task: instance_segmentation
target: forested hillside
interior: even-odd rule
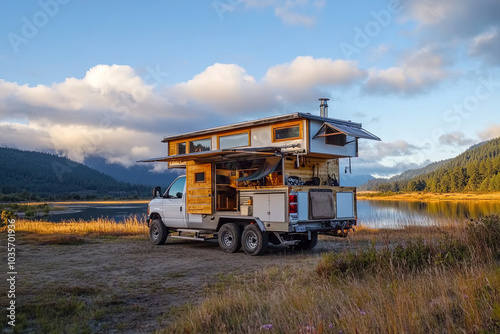
[[[480,145],[475,145],[455,158],[446,161],[435,170],[419,175],[408,180],[400,180],[377,185],[376,190],[385,192],[390,191],[396,192],[401,191],[424,191],[445,193],[450,192],[464,192],[471,191],[475,192],[500,191],[500,137],[484,143]]]
[[[151,187],[120,182],[109,176],[88,167],[65,158],[50,154],[26,151],[8,148],[0,148],[0,201],[34,200],[87,199],[118,198],[136,198],[148,196]]]
[[[390,187],[394,187],[398,188],[400,184],[406,185],[409,180],[416,178],[421,175],[429,173],[437,169],[446,164],[450,160],[441,160],[443,161],[434,162],[424,167],[417,169],[411,169],[403,172],[388,179],[382,178],[377,178],[370,180],[364,184],[359,187],[360,190],[377,190],[381,185],[391,183]]]

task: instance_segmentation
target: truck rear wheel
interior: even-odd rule
[[[242,237],[242,245],[244,250],[246,254],[253,255],[261,255],[267,251],[268,243],[268,236],[267,232],[262,232],[257,225],[251,225],[246,226],[243,232]]]
[[[231,223],[225,223],[220,229],[218,233],[218,242],[220,247],[224,252],[229,253],[233,253],[238,251],[241,247],[241,243],[242,233],[238,225]]]
[[[298,244],[293,247],[294,250],[297,250],[308,251],[312,249],[316,246],[318,239],[318,233],[316,232],[311,232],[311,239],[309,240],[310,239],[301,240]]]
[[[156,245],[161,245],[165,243],[168,235],[168,230],[167,228],[160,219],[156,219],[151,223],[149,231],[149,236],[152,243]]]

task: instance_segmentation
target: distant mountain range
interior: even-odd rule
[[[345,174],[341,174],[340,177],[340,184],[341,186],[352,187],[358,187],[362,185],[366,184],[376,179],[371,175],[357,175]]]
[[[36,200],[40,199],[47,200],[82,199],[127,198],[140,198],[149,196],[151,187],[143,185],[121,182],[110,176],[84,165],[53,154],[27,151],[0,147],[0,201]]]
[[[26,151],[0,147],[0,201],[86,199],[121,198],[142,198],[150,196],[151,186],[161,185],[165,189],[179,174],[168,170],[162,173],[150,173],[151,166],[139,164],[128,168],[115,164],[107,164],[103,158],[91,157],[85,160],[85,165],[54,154]],[[340,183],[344,186],[357,186],[361,190],[394,191],[418,191],[449,192],[472,191],[500,191],[500,138],[474,145],[455,158],[432,163],[420,169],[409,170],[389,179],[376,179],[369,175],[360,175],[354,176],[347,174],[341,176]]]
[[[167,171],[160,173],[149,172],[152,169],[151,164],[145,163],[138,163],[128,168],[121,165],[107,163],[104,158],[91,156],[85,159],[84,164],[100,172],[111,176],[120,181],[133,184],[148,185],[153,187],[159,185],[163,188],[167,187],[179,174],[171,171]]]
[[[359,185],[359,190],[375,190],[379,185],[384,184],[400,181],[406,181],[424,174],[429,173],[439,168],[444,165],[452,159],[450,159],[440,161],[431,163],[421,168],[417,169],[411,169],[403,172],[390,178],[373,178],[365,183]]]
[[[359,190],[373,190],[385,192],[390,191],[394,192],[403,191],[421,191],[440,192],[444,193],[451,192],[478,191],[500,191],[500,137],[489,141],[479,143],[472,146],[461,154],[454,158],[433,163],[421,169],[410,170],[389,179],[374,179],[361,186]]]

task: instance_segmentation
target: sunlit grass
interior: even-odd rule
[[[498,262],[500,255],[500,217],[488,217],[449,229],[428,227],[413,227],[397,230],[381,230],[361,229],[351,237],[350,242],[355,243],[371,237],[372,247],[351,248],[343,251],[323,254],[315,267],[309,265],[267,268],[246,275],[234,276],[230,279],[223,277],[208,290],[207,298],[199,305],[188,306],[163,333],[406,333],[498,333],[500,329],[500,269]]]
[[[87,221],[81,220],[69,220],[56,223],[37,220],[29,220],[21,219],[16,221],[16,232],[26,232],[40,234],[54,234],[80,236],[106,236],[143,235],[147,234],[148,228],[144,221],[135,216],[130,216],[123,221],[117,222],[111,219],[103,218],[98,218]]]
[[[450,271],[437,269],[426,271],[420,275],[396,278],[389,275],[377,275],[359,279],[326,281],[312,275],[306,270],[272,268],[264,270],[237,283],[227,286],[225,290],[213,294],[199,305],[190,307],[182,313],[175,323],[164,329],[163,333],[260,333],[269,331],[279,333],[435,333],[441,332],[460,333],[496,333],[500,328],[500,315],[498,311],[500,304],[500,272],[498,268],[472,266]]]

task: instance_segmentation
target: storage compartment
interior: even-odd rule
[[[331,189],[310,189],[309,194],[309,217],[311,220],[328,219],[335,219],[335,209],[333,193]]]
[[[277,193],[273,194],[253,194],[253,216],[259,218],[265,222],[285,222],[285,194],[281,193]]]
[[[337,204],[337,218],[354,218],[354,194],[351,192],[339,192],[336,194]]]

